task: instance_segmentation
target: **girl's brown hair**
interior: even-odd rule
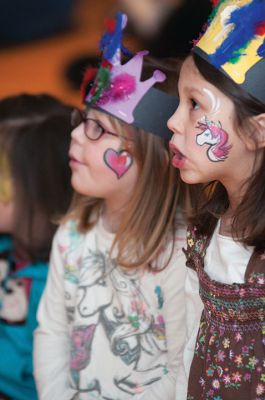
[[[263,149],[263,158],[260,166],[250,179],[245,182],[246,188],[245,193],[234,215],[232,227],[232,235],[246,245],[254,246],[258,249],[265,248],[265,152]],[[196,54],[192,54],[196,66],[203,77],[217,88],[233,101],[235,112],[235,127],[240,136],[246,135],[255,139],[255,125],[251,118],[260,114],[265,113],[265,105],[256,100],[249,95],[231,80]],[[217,219],[226,211],[229,205],[229,201],[227,193],[224,187],[220,182],[215,181],[209,183],[201,192],[194,210],[194,214],[192,221],[203,234],[210,234],[212,231]]]
[[[123,267],[137,267],[147,265],[154,266],[155,259],[168,241],[172,241],[172,252],[174,244],[176,214],[178,205],[182,205],[184,201],[184,185],[180,180],[178,171],[171,166],[169,156],[168,143],[159,137],[135,128],[120,121],[116,118],[109,116],[110,120],[114,124],[116,131],[124,133],[133,137],[134,143],[132,152],[138,164],[140,173],[135,190],[124,211],[122,221],[116,233],[113,245],[117,250],[116,262]],[[76,195],[70,212],[67,217],[73,217],[78,219],[80,232],[85,232],[92,228],[98,220],[103,203],[103,199],[88,198],[80,195]],[[152,59],[145,68],[145,72],[153,71],[155,66],[164,71],[168,76],[166,86],[156,86],[160,89],[176,94],[179,65],[180,61],[171,60],[157,63]],[[155,266],[161,268],[166,266],[171,257],[171,253],[163,265]]]
[[[12,180],[15,218],[15,230],[12,234],[17,255],[29,261],[48,261],[53,236],[57,227],[53,220],[64,214],[68,208],[72,197],[71,178],[71,172],[69,166],[68,153],[70,141],[71,124],[70,122],[71,108],[50,95],[43,94],[39,95],[23,94],[6,98],[0,101],[0,149],[7,158]]]

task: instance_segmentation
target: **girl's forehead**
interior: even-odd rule
[[[179,89],[182,93],[193,94],[208,98],[214,96],[223,97],[223,95],[218,88],[217,88],[212,84],[205,79],[200,73],[195,64],[192,58],[188,58],[183,65],[179,81]]]
[[[97,119],[99,122],[103,123],[106,128],[110,128],[112,125],[111,119],[110,119],[109,115],[104,112],[101,111],[93,108],[89,108],[87,111],[87,116],[91,118]]]
[[[193,88],[197,89],[201,88],[207,84],[209,84],[200,73],[191,57],[188,57],[183,64],[181,69],[179,82],[181,87],[186,87],[191,89]]]
[[[104,117],[104,113],[96,109],[90,107],[85,109],[87,115],[92,118],[96,118],[100,119]]]

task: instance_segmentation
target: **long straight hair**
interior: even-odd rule
[[[232,225],[232,234],[235,239],[240,240],[244,245],[254,246],[258,249],[265,249],[265,150],[263,150],[263,156],[261,164],[255,173],[244,183],[245,187],[244,195],[235,212]],[[239,136],[244,136],[251,137],[255,141],[255,125],[250,118],[260,114],[265,113],[265,105],[256,100],[249,95],[231,80],[197,55],[193,54],[194,62],[200,73],[205,79],[216,87],[230,99],[231,99],[234,105],[235,114],[234,125]],[[218,218],[222,216],[229,206],[229,202],[228,195],[224,186],[219,181],[214,181],[205,186],[198,197],[198,201],[195,207],[191,221],[195,224],[202,234],[210,234]]]
[[[121,223],[116,233],[112,249],[117,249],[116,261],[120,265],[127,268],[132,267],[148,266],[153,267],[158,255],[168,243],[172,244],[168,257],[159,268],[163,268],[169,263],[174,246],[176,227],[176,215],[178,206],[183,206],[187,197],[186,185],[180,181],[179,171],[171,166],[168,143],[159,137],[120,121],[116,118],[109,116],[111,122],[118,133],[125,133],[135,141],[132,151],[140,171],[136,186],[130,199],[125,207]],[[76,194],[71,209],[66,218],[76,218],[79,222],[78,227],[81,232],[88,232],[98,221],[104,200],[87,197]],[[147,69],[156,66],[165,71],[168,77],[166,86],[160,88],[172,93],[177,91],[177,81],[180,62],[171,60],[171,62],[165,61],[163,66],[161,61],[158,66],[153,60],[148,63]]]

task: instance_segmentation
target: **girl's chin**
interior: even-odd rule
[[[193,174],[187,170],[181,169],[180,170],[180,176],[182,180],[183,181],[188,184],[197,184],[202,183],[202,181],[198,176],[194,176],[194,174]]]
[[[80,180],[72,174],[71,184],[75,192],[76,192],[81,195],[89,197],[101,198],[100,194],[99,196],[99,192],[96,187],[94,191],[93,189],[93,185],[92,184],[88,186],[84,186],[83,181],[83,179],[80,183]]]
[[[75,175],[73,172],[71,180],[71,184],[73,188],[76,192],[80,194],[84,194],[84,190],[83,186],[79,181],[79,180]]]

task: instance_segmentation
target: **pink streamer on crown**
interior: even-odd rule
[[[133,113],[136,106],[144,96],[156,82],[162,82],[166,79],[166,75],[159,70],[155,70],[150,78],[144,81],[140,81],[141,77],[144,56],[148,54],[148,51],[140,51],[126,63],[122,65],[121,62],[121,52],[119,46],[111,61],[112,67],[110,71],[110,83],[105,89],[100,97],[95,104],[95,106],[109,113],[130,124],[133,123],[134,119]],[[87,103],[91,103],[93,95],[89,92],[85,99]],[[124,18],[123,30],[125,27],[127,22],[127,18]]]

